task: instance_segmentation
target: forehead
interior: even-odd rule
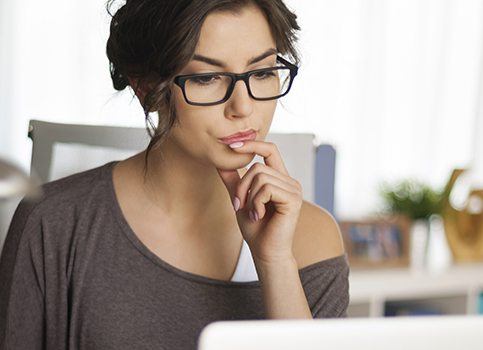
[[[271,33],[269,24],[261,10],[255,6],[245,6],[239,13],[223,12],[214,12],[207,16],[202,26],[200,36],[195,51],[196,54],[212,57],[223,61],[233,67],[245,67],[247,61],[251,58],[264,52],[269,48],[276,48],[275,41]]]

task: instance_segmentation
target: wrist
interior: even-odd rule
[[[287,256],[268,259],[263,259],[253,256],[253,258],[257,271],[261,278],[267,274],[273,273],[277,273],[290,272],[294,270],[298,271],[298,265],[296,259],[292,254]]]

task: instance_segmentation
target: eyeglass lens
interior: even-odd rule
[[[189,101],[197,103],[213,103],[224,99],[231,84],[231,77],[226,75],[212,74],[214,75],[205,75],[189,78],[185,84],[185,92]],[[284,94],[287,90],[290,84],[290,69],[283,67],[275,67],[275,68],[253,73],[249,77],[249,84],[251,92],[255,98],[273,98]]]

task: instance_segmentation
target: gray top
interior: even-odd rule
[[[124,217],[115,194],[112,179],[112,168],[116,160],[95,168],[43,184],[44,195],[40,200],[32,201],[23,198],[16,209],[8,231],[0,260],[0,349],[195,349],[201,329],[211,322],[223,320],[265,319],[260,281],[241,282],[217,280],[178,269],[164,261],[152,252],[137,238]],[[348,290],[349,267],[346,254],[299,268],[299,273],[312,314],[315,318],[334,317],[345,317],[349,299]]]

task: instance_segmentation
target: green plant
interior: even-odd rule
[[[379,190],[384,202],[386,211],[393,214],[404,214],[414,220],[421,219],[427,219],[434,214],[441,214],[445,195],[443,191],[439,191],[422,182],[411,179],[406,179],[392,185],[385,182],[381,184]]]

